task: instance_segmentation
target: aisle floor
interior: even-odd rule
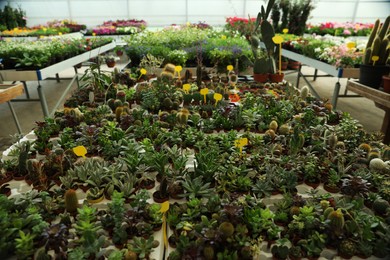
[[[371,132],[380,131],[384,115],[384,111],[376,107],[373,101],[360,97],[358,98],[340,98],[338,102],[337,109],[349,113],[362,124],[365,130]],[[21,125],[23,134],[29,133],[34,127],[36,122],[44,119],[40,102],[11,102],[14,108]],[[11,145],[13,140],[12,136],[17,135],[17,129],[8,106],[6,103],[0,104],[0,154]],[[65,87],[69,84],[70,80],[65,79],[61,79],[60,82],[53,80],[46,80],[41,82],[50,111],[53,108],[62,94]],[[323,99],[331,99],[337,78],[327,77],[321,77],[313,81],[310,77],[309,80]],[[37,82],[27,82],[28,90],[32,98],[37,98]],[[74,75],[73,67],[71,69],[58,73],[60,77],[68,78]],[[296,83],[297,73],[290,73],[284,78],[294,84]],[[313,74],[315,69],[304,66],[302,69],[304,74]],[[340,79],[341,87],[340,93],[344,93],[347,79]],[[300,80],[300,87],[306,85],[304,81]],[[74,83],[72,89],[76,88],[76,83]],[[87,67],[84,67],[79,71],[81,72]]]

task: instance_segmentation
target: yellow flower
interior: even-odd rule
[[[225,40],[227,38],[226,35],[222,35],[221,38],[221,39]]]

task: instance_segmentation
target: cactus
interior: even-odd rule
[[[272,120],[269,125],[269,129],[273,130],[275,133],[278,128],[278,125],[277,121],[273,120]]]
[[[275,35],[274,29],[271,23],[267,19],[272,8],[275,3],[275,0],[270,0],[267,5],[266,10],[262,5],[261,10],[258,14],[253,34],[250,38],[251,47],[255,59],[253,67],[254,73],[258,74],[271,73],[276,73],[276,65],[274,57],[275,49],[275,44],[272,39]],[[260,27],[260,32],[263,43],[264,43],[267,54],[266,57],[260,56],[258,50],[260,42],[258,35],[256,35]]]
[[[348,239],[349,240],[342,240],[339,245],[339,247],[338,249],[340,254],[344,257],[349,258],[353,256],[356,252],[357,248],[356,247],[355,241],[354,243],[353,241]]]
[[[116,99],[120,100],[123,104],[126,100],[126,93],[124,91],[120,90],[121,91],[117,91],[116,95]]]
[[[163,104],[164,108],[170,110],[172,108],[173,104],[172,100],[170,99],[172,98],[167,97],[163,100]]]
[[[390,147],[388,147],[384,149],[382,153],[382,157],[383,161],[390,161]]]
[[[385,215],[389,209],[390,207],[390,203],[385,200],[381,198],[377,198],[373,203],[372,205],[372,209],[378,214],[381,215]]]
[[[203,254],[205,259],[207,260],[211,260],[214,259],[215,254],[214,249],[212,246],[208,245],[209,246],[205,246],[203,250]]]
[[[67,212],[72,213],[78,212],[77,211],[79,205],[77,195],[75,191],[76,190],[70,189],[66,191],[64,197],[65,208]]]
[[[369,37],[363,59],[363,65],[373,65],[372,56],[378,56],[379,58],[375,63],[375,65],[385,65],[388,60],[390,53],[390,48],[388,48],[390,42],[389,38],[390,38],[389,30],[390,20],[390,16],[388,16],[382,26],[380,26],[380,20],[376,20],[374,27]]]
[[[22,142],[20,146],[20,150],[18,158],[18,174],[21,176],[25,176],[27,173],[27,162],[28,156],[31,146],[30,142]]]
[[[327,219],[331,221],[329,222],[330,226],[336,234],[340,234],[342,231],[345,223],[344,218],[344,216],[340,208],[336,210],[331,212],[330,212],[327,218]]]
[[[334,212],[334,208],[332,207],[327,207],[324,211],[324,213],[323,214],[326,219],[328,219],[328,217],[330,214],[330,213]]]
[[[220,224],[218,229],[222,236],[222,237],[227,238],[233,235],[235,230],[235,229],[232,223],[225,221]]]

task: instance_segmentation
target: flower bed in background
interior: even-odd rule
[[[190,24],[188,25],[177,25],[168,27],[158,31],[147,31],[123,39],[128,43],[126,51],[134,66],[138,66],[144,56],[150,54],[155,57],[163,59],[162,65],[170,62],[176,64],[175,60],[180,60],[185,66],[189,67],[196,66],[198,59],[202,59],[202,65],[210,67],[215,66],[220,70],[226,70],[226,66],[230,64],[235,64],[238,59],[239,70],[244,70],[249,66],[245,62],[244,56],[251,58],[252,54],[250,46],[246,39],[238,35],[231,36],[229,32],[225,31],[221,31],[205,28],[205,26],[195,26]],[[187,58],[183,63],[183,52],[178,52],[178,49],[186,53]]]
[[[28,28],[27,27],[21,28],[17,27],[9,30],[5,30],[0,33],[1,36],[10,37],[14,37],[37,36],[48,36],[59,35],[73,32],[77,32],[86,28],[86,26],[78,23],[74,21],[64,20],[52,20],[43,25],[38,25]]]
[[[330,36],[312,36],[300,37],[292,35],[283,35],[285,42],[283,42],[283,48],[306,56],[315,59],[322,61],[340,68],[352,68],[357,66],[361,63],[363,55],[363,50],[365,46],[367,39],[353,39]]]
[[[125,20],[107,21],[103,23],[103,24],[96,27],[88,30],[87,34],[94,35],[113,35],[132,34],[137,33],[142,31],[146,28],[147,24],[144,20],[140,20],[132,19],[130,20]]]
[[[327,34],[335,36],[342,36],[346,37],[353,36],[368,36],[373,28],[373,23],[357,23],[347,22],[343,23],[333,22],[327,22],[316,25],[308,24],[305,33],[312,34],[321,35],[325,35]]]

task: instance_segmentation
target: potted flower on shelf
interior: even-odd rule
[[[376,21],[373,29],[369,37],[364,54],[363,60],[360,66],[360,73],[359,82],[364,85],[378,89],[380,86],[382,80],[382,76],[390,73],[390,67],[387,63],[390,53],[388,46],[389,44],[389,40],[387,36],[389,31],[390,17],[389,15],[381,27],[379,19]]]
[[[106,64],[109,68],[111,68],[115,67],[116,63],[116,60],[119,58],[112,55],[107,55],[103,57],[104,60]]]

